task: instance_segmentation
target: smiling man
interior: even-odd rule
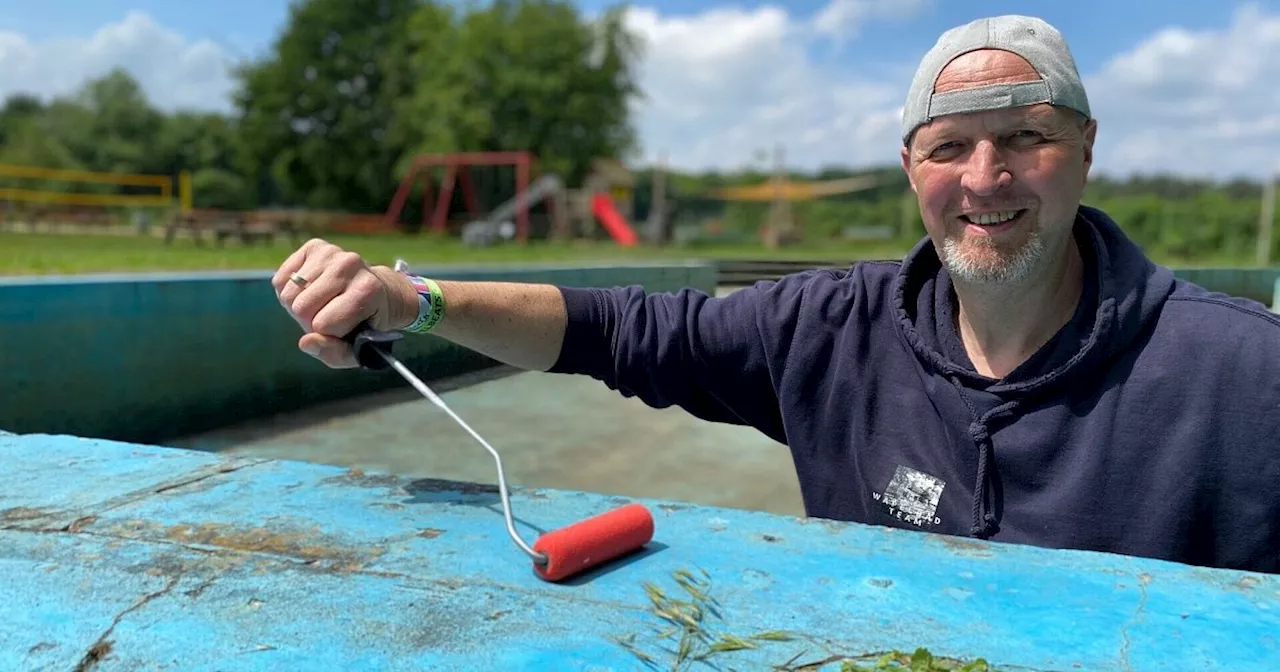
[[[1069,49],[1057,31],[1040,21],[1015,16],[974,22],[945,33],[917,71],[904,113],[903,166],[919,199],[925,227],[961,296],[958,327],[977,372],[999,379],[1008,374],[1052,337],[1070,318],[1081,292],[1082,259],[1071,235],[1091,162],[1096,125]]]
[[[995,17],[948,30],[922,61],[904,110],[902,164],[917,195],[928,234],[902,262],[860,262],[848,270],[804,272],[717,298],[695,291],[648,295],[639,287],[575,288],[536,284],[431,281],[377,265],[320,240],[310,241],[284,261],[273,281],[283,305],[305,330],[298,347],[335,368],[356,365],[343,337],[366,319],[374,328],[428,332],[525,369],[588,375],[656,407],[678,405],[706,420],[750,425],[790,447],[808,515],[1051,547],[1099,550],[1212,566],[1280,573],[1280,319],[1255,302],[1209,293],[1151,262],[1105,213],[1081,204],[1097,128],[1071,54],[1056,29],[1032,17]]]

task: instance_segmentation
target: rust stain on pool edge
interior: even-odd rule
[[[291,557],[310,562],[325,560],[336,561],[340,567],[351,569],[359,568],[360,562],[382,555],[384,549],[375,546],[363,551],[343,547],[320,535],[294,531],[280,531],[262,527],[236,528],[218,524],[207,523],[198,525],[179,524],[166,529],[164,535],[168,540],[188,544],[196,544],[238,551],[272,554]]]
[[[53,513],[41,508],[23,507],[12,507],[0,511],[0,521],[22,521],[33,520],[51,516]]]
[[[994,553],[988,544],[979,540],[951,535],[929,535],[929,539],[940,543],[959,555],[984,558],[993,557]]]
[[[375,488],[401,488],[405,480],[401,477],[388,474],[378,474],[370,475],[357,468],[353,468],[342,474],[326,478],[321,481],[322,484],[332,484],[353,485],[358,487]]]

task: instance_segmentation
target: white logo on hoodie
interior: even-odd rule
[[[899,465],[883,495],[873,492],[873,498],[882,503],[891,516],[917,526],[936,525],[941,524],[941,519],[935,516],[945,482],[935,477],[905,466]]]

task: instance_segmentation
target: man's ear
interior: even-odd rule
[[[1097,123],[1096,119],[1090,119],[1085,122],[1083,133],[1084,139],[1083,146],[1084,174],[1087,177],[1093,162],[1094,156],[1094,144],[1096,139]]]
[[[901,149],[900,152],[901,167],[908,178],[912,191],[917,193],[916,185],[910,167],[910,153],[909,146],[904,145]]]

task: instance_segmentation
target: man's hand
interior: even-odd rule
[[[342,339],[367,319],[372,328],[385,331],[400,329],[410,325],[417,315],[418,301],[416,291],[407,278],[386,266],[369,266],[360,255],[319,239],[312,239],[303,245],[282,263],[272,280],[279,302],[307,333],[299,340],[299,348],[333,368],[353,368],[358,366],[350,345]],[[295,277],[303,280],[303,285],[296,282]]]

